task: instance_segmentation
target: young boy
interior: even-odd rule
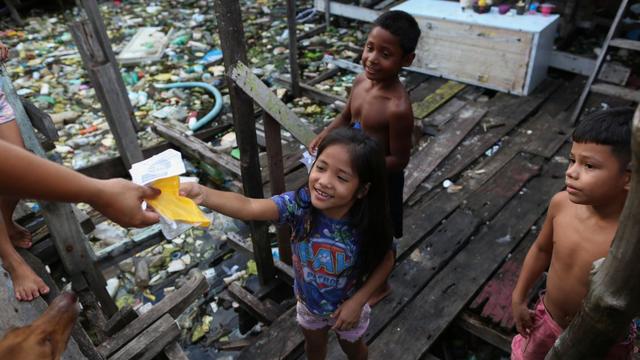
[[[546,219],[538,237],[526,256],[518,281],[512,295],[512,309],[518,332],[512,342],[512,359],[544,359],[558,337],[569,324],[579,309],[589,287],[589,274],[594,261],[607,256],[627,196],[631,175],[630,166],[631,121],[634,110],[627,108],[617,108],[594,113],[580,122],[573,134],[569,166],[566,172],[566,190],[555,195],[550,202]],[[527,308],[527,294],[535,281],[548,267],[546,291],[533,311]],[[632,330],[629,338],[623,339],[611,349],[607,359],[631,359],[634,335]]]
[[[388,192],[393,229],[395,238],[402,238],[402,214],[404,178],[404,170],[409,160],[412,141],[412,133],[414,120],[409,96],[399,79],[398,75],[402,67],[410,66],[415,57],[415,50],[420,34],[418,24],[412,16],[402,11],[390,11],[383,14],[375,21],[362,53],[362,64],[365,72],[356,77],[346,107],[309,145],[310,153],[315,153],[318,145],[329,132],[338,127],[349,126],[361,129],[381,143],[386,155],[385,160],[388,173]],[[391,291],[387,282],[370,300],[369,304],[374,305]]]

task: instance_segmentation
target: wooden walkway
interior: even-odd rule
[[[564,172],[568,163],[570,125],[566,119],[584,84],[584,77],[571,79],[548,79],[529,97],[520,97],[468,87],[429,110],[426,122],[433,126],[434,136],[413,154],[407,173],[407,184],[416,191],[406,197],[404,235],[398,246],[397,262],[390,279],[394,291],[373,309],[371,322],[366,336],[370,359],[395,359],[401,353],[404,360],[431,357],[430,348],[449,325],[460,327],[507,351],[513,330],[510,306],[510,295],[522,262],[541,225],[550,198],[564,187]],[[295,322],[295,307],[282,314],[240,355],[240,359],[304,359],[302,335]],[[428,97],[447,84],[444,80],[413,74],[406,81],[414,104],[434,102]],[[328,359],[344,358],[335,338],[331,336]],[[625,104],[616,99],[605,99],[593,96],[587,108],[596,106],[605,100],[611,105]],[[287,188],[300,184],[300,176],[293,171]],[[456,185],[445,190],[442,184],[447,178]]]

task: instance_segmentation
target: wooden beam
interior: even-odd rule
[[[198,297],[204,293],[208,288],[208,284],[202,273],[196,272],[188,277],[186,283],[182,287],[168,295],[148,311],[133,321],[124,329],[98,346],[99,353],[107,359],[114,354],[135,338],[143,331],[162,317],[165,316],[176,318]]]
[[[640,90],[636,90],[624,87],[603,83],[596,83],[592,85],[591,90],[596,93],[607,95],[620,98],[637,103],[640,103]]]
[[[289,53],[290,73],[292,81],[292,92],[295,97],[299,97],[301,93],[300,90],[300,72],[297,57],[298,52],[297,41],[296,18],[296,7],[295,0],[287,0],[287,21],[289,36],[288,35],[289,45]]]
[[[129,342],[121,349],[116,353],[108,358],[110,360],[131,360],[135,359],[144,360],[150,360],[160,353],[164,348],[175,340],[180,334],[180,329],[173,318],[170,315],[166,314]]]
[[[508,353],[511,353],[511,337],[504,334],[488,326],[466,311],[460,314],[455,321],[455,324],[463,329],[480,338],[492,345]]]
[[[183,350],[179,343],[176,341],[174,341],[170,343],[164,348],[164,354],[168,360],[189,360],[188,356],[186,354]]]
[[[268,302],[263,302],[250,293],[236,282],[232,282],[227,289],[232,297],[239,302],[241,306],[257,319],[265,324],[269,325],[281,315],[283,311],[278,307],[274,307]]]
[[[174,128],[160,122],[157,122],[152,125],[153,130],[183,151],[193,157],[214,167],[221,167],[237,176],[241,176],[241,165],[239,161],[227,154],[217,152],[208,144],[192,135],[181,132]]]
[[[231,67],[230,76],[237,85],[268,113],[300,142],[306,145],[315,137],[315,133],[297,117],[295,113],[276,97],[272,92],[259,78],[255,76],[247,66],[240,62]]]
[[[373,10],[366,8],[352,5],[344,4],[335,1],[321,0],[315,0],[314,5],[317,10],[324,12],[327,14],[332,14],[366,22],[373,22],[382,13],[379,11]],[[329,11],[326,11],[328,7]]]
[[[97,4],[97,0],[80,0],[80,4],[85,12],[88,20],[92,27],[94,33],[97,37],[101,50],[109,64],[113,67],[114,72],[119,74],[120,72],[117,61],[113,52],[104,23]],[[142,130],[134,115],[133,107],[128,97],[128,91],[121,76],[113,80],[114,84],[117,88],[120,94],[124,94],[126,98],[121,105],[125,106],[124,111],[129,115],[125,118],[131,122],[136,132]]]
[[[415,118],[423,119],[424,118],[454,96],[467,86],[463,84],[453,81],[448,81],[433,93],[428,95],[426,98],[419,102],[412,104],[413,113]]]
[[[240,151],[242,179],[244,194],[251,198],[263,198],[263,193],[261,172],[258,158],[259,154],[256,137],[255,120],[253,114],[253,102],[249,92],[234,81],[231,74],[238,64],[247,62],[244,31],[239,1],[215,0],[214,6],[221,46],[223,51],[223,59],[227,74],[227,80],[238,145]],[[255,250],[254,258],[257,266],[260,283],[264,285],[273,279],[275,273],[268,236],[266,223],[253,221],[250,224],[253,246]],[[253,74],[247,77],[257,79]],[[263,84],[259,80],[254,85]]]
[[[268,160],[268,165],[270,177],[270,186],[272,195],[285,193],[285,180],[283,159],[281,137],[281,127],[266,111],[263,115],[263,119]],[[291,248],[290,239],[291,233],[289,227],[280,225],[277,229],[278,247],[281,260],[288,264],[291,264]]]
[[[636,51],[640,51],[640,41],[620,38],[611,39],[610,46]]]
[[[468,105],[458,112],[454,119],[449,122],[446,130],[439,134],[424,147],[412,155],[405,171],[406,177],[403,193],[403,201],[407,200],[419,186],[451,151],[457,147],[457,146],[485,115],[488,110]]]
[[[88,20],[73,22],[69,27],[75,42],[104,113],[116,141],[117,146],[124,163],[125,167],[129,168],[132,164],[144,160],[138,141],[135,129],[133,124],[131,107],[126,90],[122,90],[118,84],[123,80],[117,67],[108,61],[108,54],[104,54],[104,49],[99,40],[99,36],[91,26]],[[86,0],[90,3],[96,0]]]
[[[301,83],[302,95],[314,100],[327,104],[332,104],[338,102],[346,103],[347,99],[325,92],[307,84]],[[289,78],[283,75],[275,77],[275,81],[285,86],[290,87],[291,82]]]

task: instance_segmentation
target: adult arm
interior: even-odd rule
[[[131,226],[142,227],[155,223],[159,220],[158,215],[150,211],[141,210],[141,204],[144,199],[156,197],[159,193],[157,190],[135,184],[123,179],[102,180],[91,178],[53,162],[38,157],[25,150],[0,140],[0,194],[18,197],[25,197],[51,201],[74,202],[87,202],[107,217],[123,226]]]

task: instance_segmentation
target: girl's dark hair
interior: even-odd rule
[[[572,141],[579,143],[590,143],[610,146],[613,154],[619,161],[622,169],[626,169],[631,159],[631,125],[634,113],[634,109],[630,107],[618,107],[594,112],[584,117],[577,125],[572,135]]]
[[[374,25],[378,26],[394,35],[398,39],[399,44],[405,55],[411,54],[415,51],[421,31],[417,22],[413,16],[406,12],[399,10],[386,11],[374,21]]]
[[[369,184],[368,192],[361,198],[357,198],[349,212],[349,219],[352,225],[360,235],[360,253],[356,264],[364,279],[369,276],[380,263],[391,248],[392,236],[387,193],[387,175],[384,154],[380,145],[377,141],[361,131],[350,128],[339,128],[332,131],[323,139],[318,148],[317,157],[321,155],[324,150],[333,145],[344,145],[348,150],[353,167],[358,176],[360,184],[359,192]],[[311,229],[316,209],[311,207],[309,214],[310,222],[305,226],[306,236]]]

